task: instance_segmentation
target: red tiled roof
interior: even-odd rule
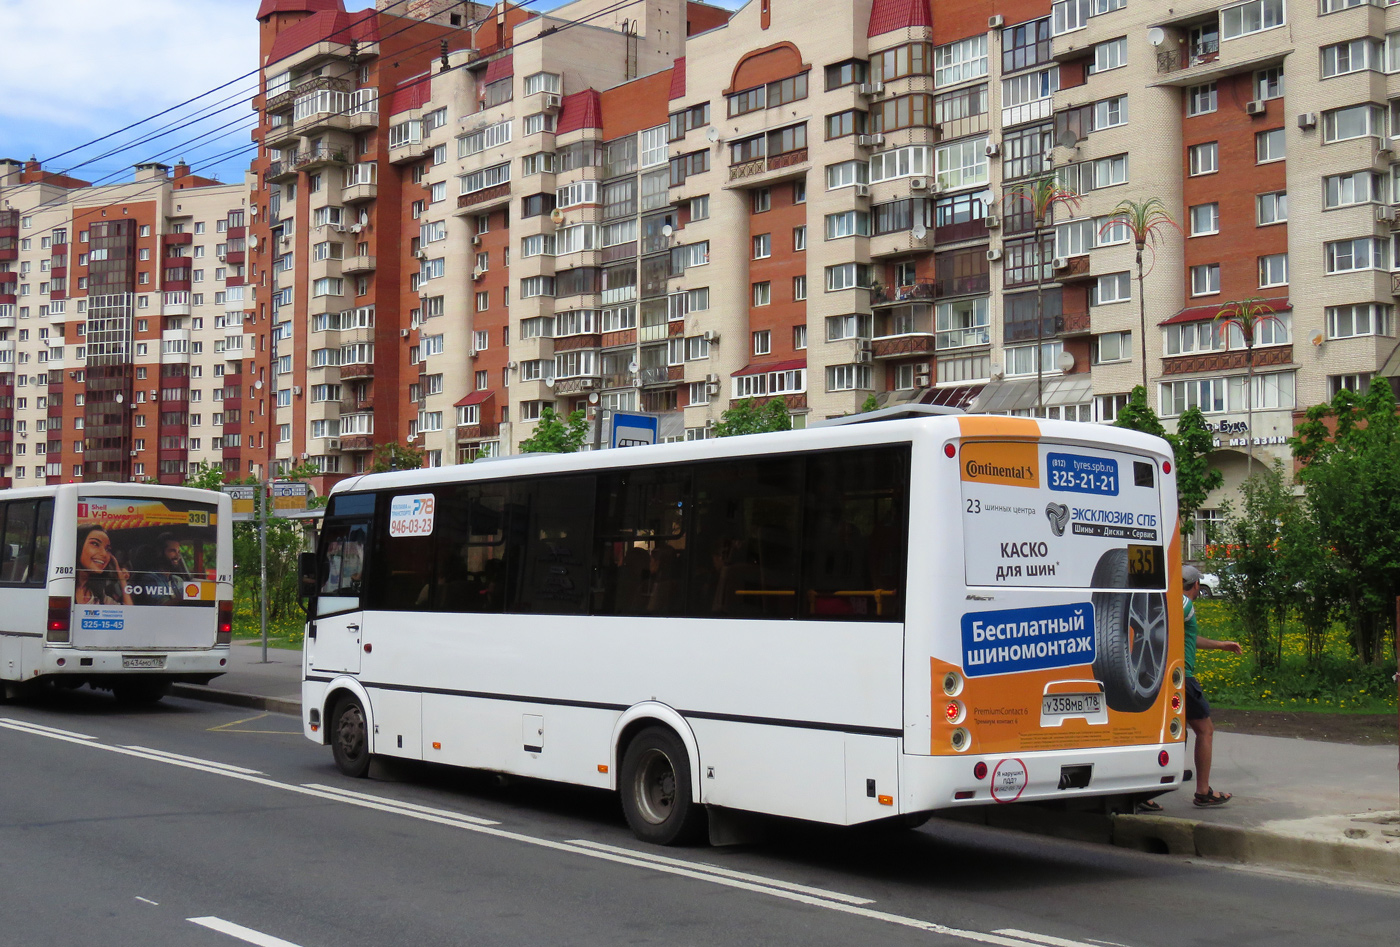
[[[420,108],[427,102],[430,96],[431,86],[427,73],[402,80],[390,95],[387,114],[392,115],[402,112]]]
[[[587,128],[602,128],[601,99],[599,92],[590,88],[563,97],[559,116],[556,127],[556,135]]]
[[[929,0],[874,0],[871,9],[867,37],[872,37],[896,30],[914,27],[932,27],[932,22],[929,6]]]
[[[274,63],[322,41],[329,40],[348,45],[353,39],[366,44],[378,42],[380,38],[376,11],[365,10],[353,13],[337,12],[319,12],[297,23],[277,35],[268,57],[268,64]]]
[[[502,79],[513,76],[513,55],[508,54],[498,59],[493,60],[488,63],[483,81],[483,85],[489,84]]]
[[[461,407],[480,404],[494,397],[494,391],[488,389],[474,392],[466,396],[455,403],[453,407]]]
[[[806,368],[806,359],[795,359],[771,363],[753,363],[734,373],[735,376],[751,375],[770,372],[787,371]]]
[[[342,0],[262,0],[257,13],[256,18],[260,20],[277,13],[310,12],[314,13],[326,11],[343,12]]]
[[[669,96],[670,100],[684,97],[686,93],[686,57],[682,56],[674,60]]]
[[[1185,309],[1159,324],[1169,325],[1203,321],[1207,321],[1215,318],[1222,308],[1220,304]],[[1274,312],[1291,311],[1291,305],[1288,297],[1264,300]]]

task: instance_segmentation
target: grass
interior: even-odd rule
[[[302,646],[305,630],[305,616],[297,609],[292,614],[282,616],[276,620],[269,618],[268,625],[269,644],[277,647],[298,649]],[[234,639],[261,640],[260,618],[255,597],[243,595],[235,598],[233,629]]]
[[[1283,666],[1270,670],[1260,670],[1247,652],[1243,657],[1220,651],[1198,651],[1195,673],[1211,703],[1225,709],[1373,714],[1393,714],[1397,712],[1397,689],[1392,677],[1396,670],[1395,662],[1369,667],[1361,664],[1350,652],[1345,627],[1336,623],[1328,634],[1322,659],[1309,662],[1304,654],[1302,629],[1291,621],[1284,628]],[[1243,637],[1223,602],[1196,601],[1200,636],[1217,640],[1239,640]]]

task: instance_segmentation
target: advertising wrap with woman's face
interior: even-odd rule
[[[86,498],[78,503],[75,604],[120,606],[135,605],[213,606],[215,602],[216,532],[217,512],[212,505],[153,499]]]

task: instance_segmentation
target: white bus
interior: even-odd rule
[[[330,747],[342,772],[365,776],[373,755],[422,760],[618,790],[629,825],[644,840],[670,844],[695,837],[713,806],[847,825],[974,804],[1106,796],[1121,804],[1176,788],[1184,764],[1179,536],[1169,445],[1145,434],[1089,424],[950,414],[877,413],[801,431],[567,455],[527,455],[477,464],[362,476],[342,482],[331,493],[315,558],[303,565],[303,588],[312,586],[302,691],[305,736]]]
[[[108,689],[124,702],[157,702],[176,681],[206,683],[226,670],[232,629],[232,576],[231,501],[221,493],[180,487],[100,482],[0,491],[0,700],[41,684]]]

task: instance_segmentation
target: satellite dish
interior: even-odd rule
[[[713,127],[709,127],[706,132],[707,140],[713,143],[718,141],[720,137],[720,134],[717,128]]]
[[[1067,351],[1062,351],[1058,358],[1057,363],[1059,370],[1063,372],[1070,372],[1074,367],[1075,363],[1075,359],[1073,354]]]
[[[557,208],[551,212],[551,221],[557,225],[562,224],[565,220],[565,216],[562,211]]]
[[[1160,46],[1165,42],[1166,36],[1165,31],[1159,27],[1153,27],[1148,29],[1147,36],[1149,43],[1153,46]]]
[[[1321,331],[1317,331],[1310,336],[1311,343],[1315,346],[1320,346],[1324,340],[1324,335]]]
[[[119,404],[123,403],[125,399],[123,395],[119,393],[115,395],[115,403]]]
[[[639,369],[639,363],[634,359],[629,362],[627,367],[629,372],[635,374]]]
[[[977,195],[977,199],[986,207],[990,208],[994,206],[998,197],[994,191],[988,190]]]
[[[926,227],[921,223],[915,223],[911,231],[912,235],[915,240],[922,240],[926,237],[927,233]]]
[[[256,235],[250,234],[247,238],[247,244],[250,249],[255,249],[259,243]]]
[[[668,224],[663,226],[661,231],[663,236],[668,238],[672,236],[674,232],[674,228]]]
[[[1081,139],[1075,131],[1067,128],[1058,135],[1056,139],[1056,144],[1060,147],[1067,149],[1076,149]]]

